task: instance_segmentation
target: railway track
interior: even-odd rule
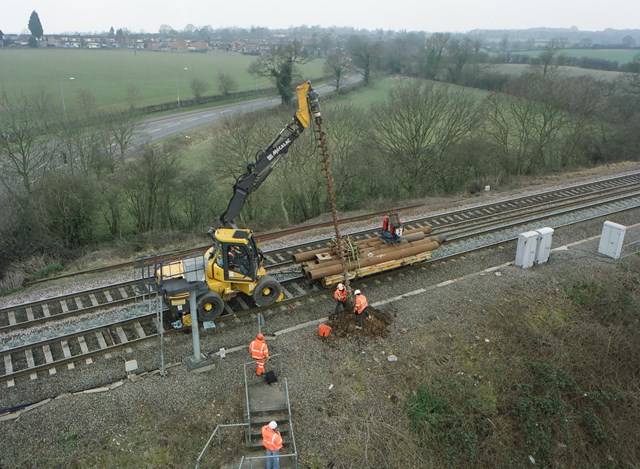
[[[451,241],[459,238],[466,233],[471,236],[485,227],[490,230],[492,226],[499,221],[514,223],[521,219],[523,223],[535,215],[543,217],[555,210],[567,210],[586,207],[588,203],[600,203],[604,198],[633,196],[635,190],[640,188],[640,173],[620,178],[575,186],[558,190],[465,209],[457,210],[418,219],[405,221],[405,228],[409,230],[431,226],[434,234],[444,234]],[[148,282],[143,278],[51,298],[25,304],[0,308],[0,333],[31,327],[44,323],[141,300],[151,291]],[[264,252],[266,269],[282,281],[294,276],[297,269],[293,258],[293,254],[329,247],[332,238],[328,237]],[[377,236],[378,229],[369,229],[348,234],[351,239],[358,241]],[[199,255],[204,249],[196,252],[188,251],[191,255]],[[246,310],[247,306],[240,304],[240,310]],[[228,307],[227,314],[235,311]]]
[[[88,316],[119,306],[131,317],[109,319],[106,324],[60,334],[25,345],[5,345],[0,351],[0,381],[12,387],[17,378],[25,376],[35,379],[40,374],[54,374],[59,369],[84,361],[90,363],[94,357],[152,339],[157,336],[156,313],[148,311],[148,299],[155,297],[149,278],[21,305],[0,309],[0,332],[10,333],[22,328],[39,326],[52,321],[72,322],[80,315]],[[610,213],[640,207],[640,173],[619,178],[574,186],[559,190],[453,211],[418,219],[405,221],[405,228],[412,229],[429,225],[434,228],[434,233],[445,234],[449,240],[446,250],[436,250],[432,262],[469,253],[463,246],[465,240],[494,233],[517,231],[519,226],[573,213],[577,219],[597,218],[603,216],[602,212]],[[327,238],[265,252],[267,268],[270,274],[280,276],[286,299],[278,306],[326,292],[322,287],[311,282],[296,271],[293,254],[326,246],[332,239]],[[255,313],[260,310],[240,296],[229,303],[223,316],[216,321],[216,326],[224,328],[228,321]],[[377,230],[362,230],[348,235],[357,240],[377,236]],[[514,236],[510,235],[503,239],[477,248],[513,241]]]
[[[150,293],[148,282],[142,282],[137,279],[113,285],[109,285],[79,292],[71,293],[21,305],[0,308],[0,333],[6,333],[18,329],[33,327],[48,322],[61,320],[70,317],[82,315],[103,308],[111,308],[121,304],[126,304],[141,300]]]

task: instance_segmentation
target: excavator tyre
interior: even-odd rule
[[[253,299],[258,307],[266,307],[272,305],[281,298],[282,290],[282,286],[274,277],[266,275],[260,279],[253,292]]]
[[[217,292],[209,291],[200,296],[197,301],[197,311],[199,320],[204,321],[213,321],[221,315],[224,309],[224,301]]]

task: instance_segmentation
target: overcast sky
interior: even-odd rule
[[[596,31],[608,28],[617,29],[640,28],[640,0],[485,0],[441,0],[436,2],[423,0],[368,0],[327,0],[312,2],[301,2],[262,0],[229,1],[203,0],[172,1],[152,0],[4,0],[0,12],[0,29],[6,34],[28,32],[27,24],[32,10],[37,11],[45,33],[54,34],[69,32],[101,32],[124,27],[134,32],[158,32],[161,25],[169,25],[179,30],[190,24],[200,27],[209,25],[214,28],[259,26],[271,29],[305,25],[336,26],[349,26],[359,29],[373,29],[439,32],[464,32],[474,29],[521,29],[533,27],[576,27],[581,30]]]

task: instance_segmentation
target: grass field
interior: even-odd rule
[[[640,54],[640,50],[636,49],[567,49],[563,49],[559,52],[563,55],[570,57],[583,58],[581,57],[600,59],[615,61],[620,65],[631,62],[636,55]],[[541,52],[539,49],[534,51],[528,51],[516,52],[519,54],[537,57]]]
[[[372,81],[369,86],[359,88],[351,92],[346,95],[338,96],[332,99],[332,103],[347,104],[363,108],[367,108],[372,104],[383,100],[387,98],[390,90],[398,84],[398,78],[392,77],[385,77],[384,79]]]
[[[622,75],[622,72],[599,70],[565,66],[560,66],[559,69],[562,75],[569,77],[586,76],[590,76],[594,78],[606,81],[612,81]],[[491,69],[498,72],[513,76],[518,76],[529,70],[530,65],[524,64],[500,64],[498,65],[493,65]]]
[[[126,89],[133,85],[139,89],[138,106],[174,101],[179,97],[189,99],[193,97],[190,85],[191,80],[195,78],[208,83],[209,87],[205,94],[218,94],[216,77],[221,70],[235,78],[238,87],[236,92],[272,86],[268,79],[254,79],[246,70],[255,57],[223,52],[193,53],[135,51],[131,50],[15,49],[0,49],[0,89],[12,96],[18,93],[32,94],[42,89],[61,107],[64,96],[66,108],[73,109],[79,90],[86,90],[93,94],[101,107],[125,107],[129,105],[126,96]],[[321,77],[323,61],[315,60],[302,67],[304,79]]]

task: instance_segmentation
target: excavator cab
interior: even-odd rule
[[[215,280],[219,280],[231,282],[253,282],[257,281],[259,275],[261,255],[250,230],[238,229],[226,229],[222,228],[214,231],[214,244],[211,253],[211,278]]]
[[[208,264],[205,273],[205,280],[209,290],[218,294],[225,302],[240,292],[252,298],[257,306],[263,307],[270,306],[284,298],[281,285],[272,277],[267,275],[263,263],[263,254],[259,249],[251,230],[234,228],[220,228],[211,233],[214,243],[207,253]]]
[[[214,321],[224,312],[225,304],[240,293],[252,298],[258,307],[267,307],[284,298],[282,287],[276,279],[266,274],[266,270],[263,266],[263,256],[257,245],[251,229],[219,228],[209,232],[213,242],[212,246],[204,255],[197,258],[169,263],[157,271],[157,281],[160,286],[172,280],[183,279],[195,285],[196,303],[198,317],[202,322]],[[182,325],[187,326],[190,320],[188,294],[183,294],[165,296],[165,302],[169,308],[170,324],[175,328],[178,320],[182,319]]]

